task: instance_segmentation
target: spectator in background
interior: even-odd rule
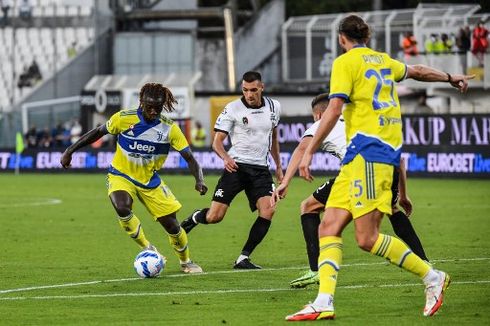
[[[74,43],[73,41],[69,47],[68,47],[67,51],[67,55],[69,59],[70,59],[74,58],[77,54],[77,43],[75,40]]]
[[[55,147],[63,147],[67,144],[65,142],[65,129],[61,123],[59,123],[52,129],[51,133],[52,141],[52,146]]]
[[[460,58],[462,69],[465,74],[467,73],[467,52],[470,51],[471,47],[471,31],[468,25],[466,25],[460,29],[456,38],[456,45],[458,49],[458,53],[460,54]]]
[[[34,59],[28,69],[28,73],[34,84],[41,80],[42,80],[42,75],[40,71],[39,67],[35,59]]]
[[[417,56],[418,54],[417,42],[412,32],[408,31],[407,33],[406,31],[402,42],[402,47],[405,57],[406,61],[407,60],[412,56]]]
[[[12,5],[12,1],[10,0],[0,0],[1,5],[1,9],[3,13],[2,23],[2,27],[4,27],[8,25],[9,23],[8,13]]]
[[[442,33],[441,36],[441,53],[448,53],[452,52],[452,50],[454,42],[449,38],[448,34],[444,33]]]
[[[24,20],[30,20],[32,16],[32,1],[30,0],[21,0],[18,2],[19,10],[19,17]]]
[[[195,129],[194,127],[191,133],[192,140],[191,138],[191,141],[193,146],[197,148],[200,148],[205,146],[206,139],[207,135],[206,130],[205,130],[200,122],[196,120],[195,123]]]
[[[25,66],[23,72],[19,75],[19,79],[17,83],[18,88],[21,89],[24,87],[31,87],[32,85],[28,71],[29,71],[29,67],[27,66]]]
[[[428,54],[436,53],[436,46],[438,39],[438,38],[437,34],[431,34],[430,37],[426,40],[424,45],[425,47],[425,52]]]
[[[484,21],[480,20],[477,25],[473,31],[472,38],[472,52],[477,58],[481,67],[483,67],[484,57],[485,52],[488,47],[488,31],[484,25]]]
[[[52,138],[48,127],[46,127],[39,133],[38,138],[38,147],[47,148],[51,147],[52,143]]]
[[[25,135],[25,141],[26,145],[28,148],[32,148],[37,147],[38,142],[38,138],[36,126],[34,125],[32,125]]]
[[[79,140],[80,136],[82,133],[82,127],[78,120],[76,118],[73,122],[73,124],[70,129],[70,136],[71,136],[70,140],[72,144]]]

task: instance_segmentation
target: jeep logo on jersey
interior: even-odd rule
[[[248,124],[248,118],[247,117],[243,117],[242,120],[243,124],[246,125]]]
[[[131,143],[129,146],[130,149],[134,150],[141,151],[149,153],[153,153],[156,149],[156,147],[151,145],[144,145],[137,143],[139,142],[134,141],[132,145]]]

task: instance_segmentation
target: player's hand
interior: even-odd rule
[[[285,198],[287,194],[287,186],[289,185],[283,184],[279,184],[279,185],[273,192],[270,199],[271,207],[275,207],[276,205],[280,200]]]
[[[411,215],[413,208],[411,200],[407,197],[409,196],[403,196],[405,197],[400,197],[398,203],[403,209],[408,218]]]
[[[310,166],[312,158],[312,154],[306,153],[303,156],[301,161],[299,165],[299,173],[302,178],[311,183],[314,179],[310,172],[309,166]]]
[[[65,151],[62,155],[61,160],[60,158],[60,163],[65,170],[71,166],[72,154]]]
[[[450,82],[451,86],[457,88],[461,93],[465,93],[467,91],[468,87],[468,80],[474,79],[476,75],[469,75],[453,74],[455,75],[451,75],[451,80]]]
[[[235,172],[238,170],[238,166],[233,158],[229,157],[225,157],[224,160],[224,167],[226,171],[231,172]]]
[[[284,177],[284,175],[282,169],[283,168],[276,168],[275,174],[277,183],[281,183]]]
[[[207,193],[208,189],[208,187],[203,183],[205,182],[196,182],[195,189],[195,190],[199,192],[201,196],[205,195]]]

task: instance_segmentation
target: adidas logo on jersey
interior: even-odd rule
[[[133,144],[129,145],[129,148],[133,150],[141,151],[149,153],[153,153],[156,149],[156,147],[151,145],[144,145],[137,143],[139,142],[134,141]]]
[[[355,206],[357,208],[363,207],[363,204],[359,201],[358,201]]]
[[[132,130],[129,130],[126,134],[130,136],[134,136],[134,134]]]

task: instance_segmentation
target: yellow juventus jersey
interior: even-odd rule
[[[153,122],[148,123],[144,120],[141,108],[129,110],[123,110],[113,115],[106,123],[106,127],[109,133],[118,135],[116,151],[113,160],[109,169],[109,173],[122,176],[134,183],[136,185],[145,188],[155,188],[159,186],[161,181],[156,171],[162,167],[167,157],[170,147],[180,152],[189,150],[188,142],[179,127],[171,120],[162,116]]]
[[[400,81],[406,77],[407,69],[405,64],[393,59],[385,53],[377,52],[364,46],[358,46],[350,50],[336,59],[333,64],[330,85],[330,98],[338,97],[344,99],[346,104],[343,113],[346,124],[347,152],[342,164],[350,163],[357,154],[361,154],[366,161],[384,163],[399,166],[402,142],[402,126],[400,106],[394,83]]]

